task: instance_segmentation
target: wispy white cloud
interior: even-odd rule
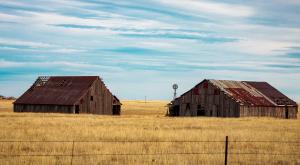
[[[41,42],[37,42],[27,41],[17,39],[5,38],[0,38],[0,44],[10,45],[21,46],[27,46],[33,48],[50,48],[55,46],[53,45]]]
[[[259,55],[266,56],[282,55],[283,50],[284,51],[288,51],[290,46],[291,47],[296,46],[300,46],[298,43],[291,42],[285,41],[278,41],[270,40],[256,39],[251,38],[247,39],[242,39],[234,43],[224,43],[224,47],[225,46],[233,48],[236,48],[237,51],[243,53]]]
[[[0,18],[3,20],[8,20],[13,21],[24,24],[33,25],[42,25],[69,24],[79,25],[94,26],[99,26],[109,28],[127,28],[125,29],[132,28],[146,29],[157,28],[167,28],[176,27],[174,26],[166,23],[160,22],[153,20],[129,19],[126,19],[117,17],[109,19],[105,19],[81,18],[72,16],[68,16],[55,13],[51,12],[39,12],[25,11],[21,11],[16,15],[2,13],[0,14]]]
[[[21,20],[19,19],[22,18],[17,15],[10,14],[4,13],[0,13],[0,20],[3,21],[10,21]]]
[[[101,65],[92,64],[83,62],[67,61],[45,61],[31,62],[33,61],[26,62],[14,61],[0,60],[0,68],[18,68],[27,67],[32,68],[49,67],[47,68],[58,67],[64,69],[87,69],[118,69],[118,67],[105,66]]]
[[[79,48],[71,48],[64,45],[58,45],[41,42],[34,42],[25,40],[21,40],[12,38],[0,38],[0,49],[5,50],[13,50],[30,51],[37,52],[60,53],[64,54],[81,53],[87,51]]]
[[[187,0],[186,0],[161,0],[157,1],[160,2],[169,5],[167,6],[172,6],[177,8],[186,10],[188,12],[194,12],[198,14],[206,14],[206,13],[210,14],[214,14],[222,16],[237,17],[249,17],[255,14],[255,10],[252,7],[241,5],[232,4],[208,1]]]
[[[24,63],[11,61],[7,61],[2,59],[0,61],[0,68],[8,68],[17,67],[24,66]]]

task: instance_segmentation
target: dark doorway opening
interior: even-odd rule
[[[186,110],[190,110],[190,104],[188,102],[186,105]]]
[[[185,114],[191,115],[190,107],[190,103],[187,103],[186,106]]]
[[[27,105],[23,105],[20,111],[21,112],[26,112],[27,108]]]
[[[204,108],[200,105],[198,105],[197,108],[197,116],[205,116],[205,112]]]
[[[76,105],[75,108],[75,114],[79,114],[79,105]]]
[[[120,115],[120,107],[122,106],[118,105],[113,105],[113,110],[112,111],[113,115]]]
[[[289,119],[289,113],[288,108],[289,107],[285,106],[285,118],[288,119]]]
[[[172,116],[179,116],[180,106],[179,105],[175,105],[171,107],[169,111],[169,115]]]

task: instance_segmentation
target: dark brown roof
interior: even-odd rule
[[[99,78],[98,76],[56,76],[52,77],[39,77],[33,85],[19,98],[13,104],[30,104],[59,105],[73,105],[86,93],[93,83],[93,82]]]
[[[275,88],[266,82],[257,82],[243,81],[245,82],[258,90],[264,95],[270,99],[278,105],[296,105],[298,104],[283,94]]]

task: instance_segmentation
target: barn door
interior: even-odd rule
[[[172,107],[171,116],[179,116],[180,114],[180,106],[178,105],[176,105]]]
[[[186,106],[185,116],[191,116],[192,112],[191,114],[191,110],[190,103],[187,103]]]
[[[75,108],[75,114],[79,114],[79,105],[76,105]]]
[[[289,119],[289,113],[287,105],[285,108],[285,118],[288,119]]]
[[[113,113],[112,111],[113,115],[120,115],[120,105],[113,105]]]
[[[203,107],[200,106],[202,105],[198,105],[197,108],[197,116],[205,116],[205,111]]]

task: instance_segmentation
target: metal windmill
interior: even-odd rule
[[[175,101],[176,97],[176,93],[177,95],[176,90],[178,89],[178,85],[177,84],[173,84],[173,86],[172,86],[174,90],[174,96],[173,98]]]

